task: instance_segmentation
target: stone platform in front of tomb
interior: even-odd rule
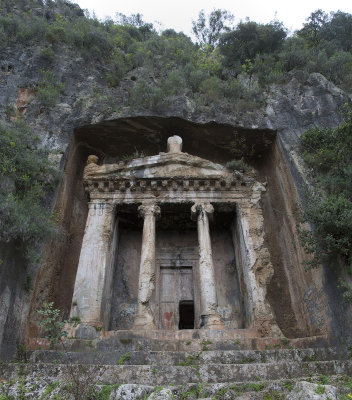
[[[16,364],[0,365],[0,374],[4,379],[13,381],[22,379],[27,388],[27,393],[43,394],[47,387],[56,387],[53,395],[61,393],[68,380],[73,379],[100,390],[113,387],[109,399],[128,400],[146,399],[177,400],[204,398],[207,393],[211,399],[237,398],[238,393],[248,393],[247,399],[263,399],[271,393],[279,393],[282,399],[290,399],[289,394],[293,387],[306,381],[318,383],[321,376],[341,382],[342,377],[352,373],[352,361],[347,347],[328,347],[329,339],[323,336],[292,339],[263,337],[255,337],[253,330],[218,330],[197,329],[193,330],[173,331],[158,330],[152,331],[112,331],[102,332],[94,339],[67,339],[55,349],[48,350],[48,342],[44,339],[33,339],[27,344],[32,350],[26,351],[26,364]],[[225,392],[232,397],[224,397]]]
[[[262,351],[267,349],[318,348],[326,347],[334,343],[327,335],[323,335],[290,339],[273,337],[260,337],[255,329],[217,330],[206,329],[164,330],[137,330],[97,331],[94,327],[83,324],[77,327],[67,327],[69,339],[65,339],[63,348],[66,350],[79,351],[95,349],[99,351],[137,351],[143,349],[149,351],[178,351],[182,352],[212,350],[255,350]],[[30,351],[41,350],[49,350],[50,346],[48,340],[44,338],[29,338],[25,347]]]

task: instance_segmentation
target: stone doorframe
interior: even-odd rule
[[[156,306],[155,311],[156,321],[158,321],[158,328],[160,328],[160,305],[158,301],[160,297],[160,292],[161,288],[160,283],[161,273],[161,268],[166,267],[173,267],[177,264],[177,268],[188,267],[188,266],[192,268],[193,280],[194,305],[195,309],[195,329],[200,327],[200,315],[199,292],[199,288],[197,282],[199,281],[198,264],[198,254],[192,251],[188,252],[188,256],[184,256],[182,260],[177,259],[178,253],[174,252],[174,254],[171,249],[162,248],[156,260],[156,279],[155,302]]]

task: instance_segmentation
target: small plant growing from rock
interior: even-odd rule
[[[315,389],[315,393],[319,394],[321,395],[325,393],[325,387],[320,384],[318,384],[318,385]]]
[[[242,158],[238,160],[235,159],[230,161],[225,164],[226,168],[235,170],[239,171],[243,173],[249,170],[249,167]]]
[[[289,391],[292,391],[294,387],[293,383],[289,381],[284,381],[286,382],[283,382],[282,386]]]
[[[68,333],[64,329],[64,325],[67,321],[60,321],[60,310],[54,308],[54,302],[47,302],[49,303],[44,303],[43,308],[36,311],[42,316],[42,320],[40,321],[40,325],[44,330],[45,334],[45,338],[49,340],[50,348],[54,348],[57,344],[61,343],[63,338],[67,337]]]
[[[212,342],[208,340],[202,340],[200,343],[202,347],[202,351],[208,351],[209,349],[208,345],[211,344],[212,344]]]
[[[325,375],[320,375],[318,379],[318,383],[322,385],[328,385],[329,383],[329,377]]]
[[[72,316],[71,318],[71,322],[75,323],[74,324],[74,328],[75,327],[80,324],[81,320],[79,316]]]
[[[124,365],[125,361],[130,360],[131,358],[131,353],[127,353],[123,354],[120,358],[118,362],[119,365]]]

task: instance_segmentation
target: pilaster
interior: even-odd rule
[[[70,318],[79,318],[80,322],[96,326],[103,326],[107,324],[106,312],[103,305],[104,299],[108,294],[110,284],[106,278],[112,276],[113,261],[110,255],[112,238],[112,234],[114,229],[114,214],[112,204],[90,202],[89,209],[76,277]]]

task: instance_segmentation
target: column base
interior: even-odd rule
[[[138,330],[155,330],[157,329],[154,323],[154,321],[153,317],[150,312],[145,312],[147,313],[137,315],[135,318],[134,324],[133,325],[133,329]]]
[[[201,328],[204,329],[225,329],[225,327],[220,316],[217,314],[209,314],[207,315],[202,315],[201,318]]]

